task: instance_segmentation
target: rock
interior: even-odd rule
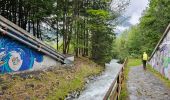
[[[6,85],[1,87],[2,91],[4,91],[8,89],[8,86]]]
[[[24,100],[30,100],[32,99],[28,96],[26,96]]]
[[[12,75],[11,78],[13,80],[17,80],[19,78],[15,75]]]
[[[73,91],[73,92],[67,95],[65,99],[66,100],[72,100],[79,97],[80,93],[80,91]]]
[[[21,74],[20,77],[24,79],[28,79],[29,75],[23,74]]]
[[[59,100],[64,100],[61,98],[59,98]]]
[[[56,82],[57,87],[60,83],[59,81],[56,81]]]
[[[37,84],[36,87],[36,89],[40,89],[41,88],[45,86],[42,84]]]
[[[34,88],[34,84],[32,83],[26,83],[25,88],[26,89],[30,88]]]
[[[66,77],[67,80],[71,79],[71,76],[69,75],[67,76]]]
[[[8,97],[4,100],[12,100],[12,99]]]
[[[36,75],[35,74],[34,79],[39,80],[41,81],[42,79],[41,75]]]
[[[164,95],[168,95],[168,93],[164,93]]]
[[[77,98],[79,97],[80,93],[80,91],[78,91],[76,92],[74,97]]]
[[[5,80],[3,78],[0,78],[0,83],[1,83]]]
[[[87,78],[86,83],[87,84],[90,82]]]
[[[3,95],[4,94],[1,90],[0,93],[0,95]]]
[[[28,75],[28,78],[31,79],[33,78],[33,75]]]
[[[49,67],[47,71],[52,72],[53,72],[54,69],[50,67],[50,69]]]

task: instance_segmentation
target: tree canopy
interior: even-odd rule
[[[128,30],[127,30],[121,35],[126,35],[126,38],[123,36],[118,37],[117,42],[127,41],[125,43],[121,43],[117,44],[117,47],[119,54],[120,58],[124,58],[122,57],[127,56],[140,57],[142,53],[142,52],[146,51],[150,55],[158,42],[160,38],[164,32],[170,21],[170,15],[168,11],[170,10],[170,1],[168,0],[150,0],[149,7],[143,12],[143,16],[140,18],[140,22],[139,24],[134,26]],[[125,50],[123,51],[119,51],[122,47],[127,47],[123,49]],[[126,54],[122,55],[121,53],[123,52],[126,51]]]
[[[71,53],[77,56],[86,56],[90,57],[97,62],[104,63],[108,61],[112,58],[112,51],[113,53],[112,47],[113,41],[115,38],[115,34],[113,30],[115,26],[110,23],[111,20],[116,20],[123,8],[125,8],[129,1],[130,0],[123,0],[119,1],[115,0],[0,0],[0,14],[16,24],[31,33],[38,38],[45,40],[52,40],[56,42],[56,46],[55,46],[58,51],[61,51],[65,54]],[[118,4],[114,7],[109,6],[113,2]]]

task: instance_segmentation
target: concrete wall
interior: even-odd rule
[[[170,79],[170,35],[169,26],[166,31],[160,41],[155,49],[155,50],[152,55],[152,57],[150,61],[150,63],[153,67],[154,69],[158,71],[163,75],[169,79]]]
[[[0,35],[0,73],[7,73],[23,71],[28,70],[36,70],[43,69],[48,67],[55,66],[59,65],[61,63],[59,63],[53,59],[48,56],[41,53],[36,50],[33,49],[17,41],[13,40],[13,39],[6,36],[4,36]]]

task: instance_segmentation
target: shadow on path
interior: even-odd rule
[[[167,88],[158,78],[153,75],[148,71],[144,71],[142,66],[138,66],[136,67],[132,67],[131,66],[130,71],[128,76],[127,87],[129,94],[129,99],[132,100],[170,100],[170,89]]]

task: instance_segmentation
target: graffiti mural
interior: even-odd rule
[[[21,71],[32,69],[34,65],[34,63],[39,63],[43,62],[43,54],[37,52],[33,50],[27,46],[25,46],[25,45],[11,39],[12,38],[5,37],[0,36],[0,73],[7,73]]]
[[[166,34],[168,35],[163,39],[163,41],[158,48],[153,56],[150,61],[150,63],[153,67],[154,69],[158,71],[163,75],[169,79],[170,79],[170,33]]]

